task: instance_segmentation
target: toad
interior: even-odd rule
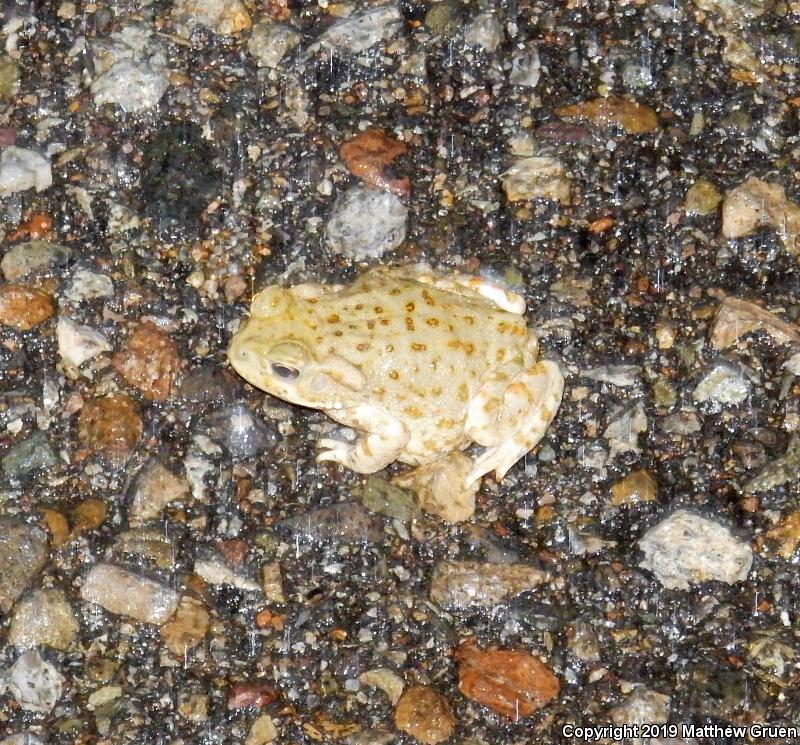
[[[438,275],[425,265],[402,268],[373,268],[348,285],[301,284],[291,287],[269,286],[253,298],[249,317],[233,337],[229,351],[230,364],[251,384],[291,403],[321,410],[334,420],[361,433],[355,442],[323,438],[317,460],[335,461],[359,473],[373,473],[396,461],[422,467],[476,442],[485,449],[473,460],[465,483],[470,486],[492,470],[498,480],[542,439],[560,404],[564,382],[557,363],[538,359],[538,343],[524,318],[525,302],[521,296],[485,279],[462,274]]]

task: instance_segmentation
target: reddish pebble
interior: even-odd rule
[[[259,682],[250,683],[241,683],[233,685],[228,692],[227,703],[227,708],[230,710],[243,708],[251,706],[262,707],[268,705],[277,699],[277,693],[272,685],[266,682]]]

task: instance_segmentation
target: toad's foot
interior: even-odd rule
[[[551,361],[542,361],[529,369],[518,372],[509,384],[501,393],[501,398],[488,398],[479,394],[468,412],[466,430],[472,439],[489,447],[474,462],[466,483],[471,483],[493,470],[498,481],[502,479],[510,468],[542,439],[557,411],[562,398],[564,381],[558,366]]]
[[[367,433],[353,444],[333,439],[324,439],[319,442],[321,449],[317,456],[316,461],[334,461],[358,473],[367,474],[381,470],[397,459],[409,440],[410,435],[405,425],[399,420],[387,413],[368,405],[362,405],[336,412],[336,420]]]

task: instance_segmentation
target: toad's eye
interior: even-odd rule
[[[275,363],[271,363],[270,366],[273,373],[278,377],[285,380],[291,380],[296,379],[299,375],[299,370],[285,365]]]

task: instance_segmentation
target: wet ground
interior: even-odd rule
[[[681,725],[795,725],[800,701],[797,657],[800,525],[800,387],[798,147],[800,5],[767,0],[674,2],[326,3],[193,0],[92,3],[0,2],[4,50],[0,57],[0,526],[0,733],[3,743],[486,743],[574,742],[563,727],[644,722],[676,725],[660,742],[740,742],[742,738],[682,737]],[[255,292],[266,285],[350,280],[368,266],[419,262],[504,282],[527,298],[529,326],[567,379],[563,403],[543,442],[500,482],[485,478],[471,518],[452,523],[420,508],[411,493],[391,483],[399,464],[368,478],[314,459],[318,439],[339,432],[323,413],[294,406],[247,385],[227,364],[226,349]],[[800,742],[778,734],[759,742]]]

